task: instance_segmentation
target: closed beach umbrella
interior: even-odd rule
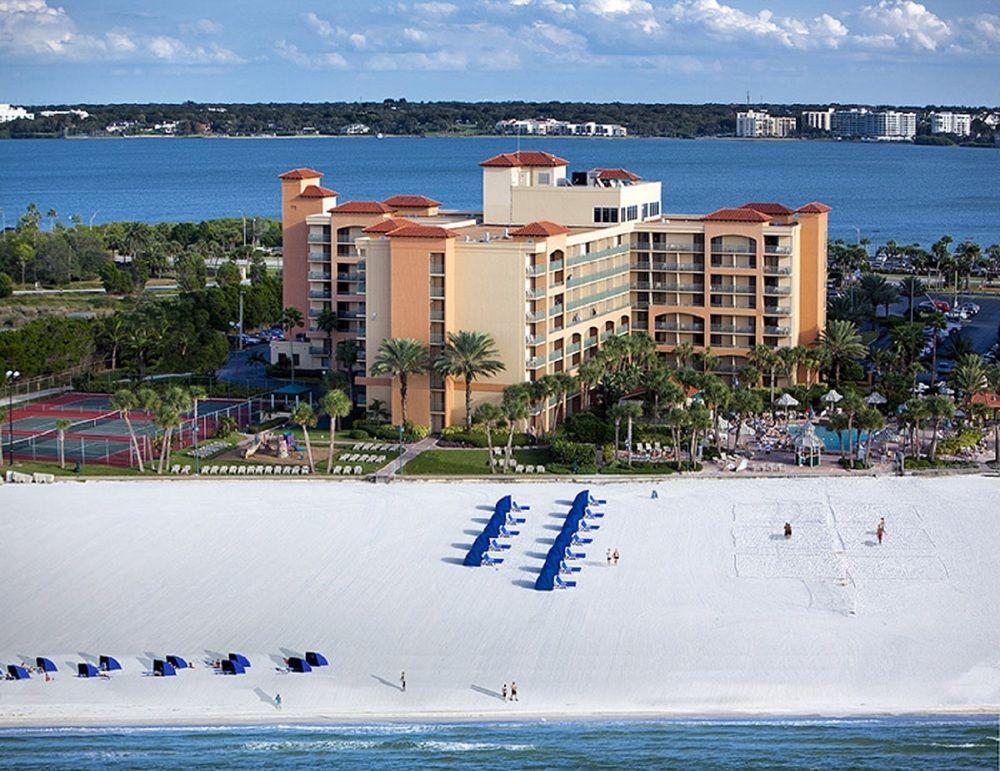
[[[36,657],[36,664],[37,668],[44,672],[57,672],[57,667],[50,659],[43,657]]]
[[[843,399],[843,396],[834,389],[832,389],[820,398],[823,401],[831,404],[835,404]]]
[[[99,677],[99,671],[92,663],[78,663],[77,667],[78,671],[78,677],[89,678]]]
[[[874,391],[866,397],[864,401],[869,405],[878,405],[885,404],[887,401],[886,397],[876,391]]]
[[[105,655],[101,655],[99,658],[100,669],[108,672],[122,669],[121,664],[113,657]]]

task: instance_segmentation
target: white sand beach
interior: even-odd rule
[[[579,485],[555,483],[485,484],[239,481],[92,482],[0,487],[0,663],[47,655],[61,668],[52,681],[0,682],[0,725],[221,723],[250,722],[637,714],[826,714],[998,710],[1000,704],[1000,488],[995,478],[959,477],[938,479],[670,480],[650,499],[651,483],[591,485],[606,512],[574,589],[540,593],[529,587]],[[500,569],[463,567],[460,562],[499,497],[508,492],[532,510]],[[113,654],[125,667],[108,681],[75,678],[76,662]],[[282,657],[318,649],[332,665],[305,675],[277,671]],[[216,676],[202,660],[238,650],[253,661],[246,676]],[[144,676],[153,655],[178,654],[196,663],[173,679]],[[500,700],[501,684],[518,682],[519,702]],[[877,546],[873,529],[883,515],[887,539]],[[619,548],[620,565],[606,565],[606,549]],[[786,520],[794,527],[790,541],[780,534]],[[407,673],[408,691],[397,688],[401,670]]]

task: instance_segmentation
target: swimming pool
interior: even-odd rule
[[[837,432],[831,430],[822,425],[814,424],[815,433],[822,440],[827,451],[839,452],[841,449],[841,439]],[[868,440],[870,432],[853,429],[851,433],[853,435],[854,445],[856,449],[859,442],[864,442]],[[842,434],[843,449],[846,452],[849,445],[849,434],[845,430]],[[797,436],[802,430],[802,426],[790,426],[788,430],[793,436]]]

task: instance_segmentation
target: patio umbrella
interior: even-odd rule
[[[791,407],[799,405],[799,401],[789,394],[785,393],[775,401],[775,405],[783,407]]]
[[[921,393],[928,390],[929,386],[923,382],[919,382],[911,389],[913,393]]]
[[[836,404],[843,399],[843,396],[833,389],[831,389],[828,393],[824,394],[821,398],[822,401],[832,404]]]
[[[869,396],[865,398],[866,404],[871,405],[878,405],[885,404],[888,400],[883,395],[876,391],[873,391]]]
[[[949,396],[955,393],[954,389],[952,389],[945,384],[941,383],[943,384],[939,384],[937,389],[940,394]]]

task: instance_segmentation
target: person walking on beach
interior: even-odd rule
[[[502,699],[506,702],[508,696],[507,685],[508,684],[504,683],[501,690]]]
[[[276,693],[274,700],[274,704],[276,709],[280,711],[282,708],[282,699],[280,693]]]
[[[406,691],[406,675],[405,671],[402,671],[400,677],[401,689],[402,693]]]
[[[608,548],[607,551],[607,563],[609,567],[612,563],[612,552],[610,548]]]
[[[510,694],[510,701],[518,701],[517,686],[515,681],[512,681],[511,685]]]
[[[617,566],[619,561],[620,556],[619,552],[617,548],[616,547],[613,553],[613,564]]]
[[[881,517],[876,529],[876,533],[878,544],[881,545],[886,531],[885,528],[885,522],[884,517]]]
[[[786,539],[790,539],[792,534],[792,525],[787,521],[784,525],[784,536]]]

